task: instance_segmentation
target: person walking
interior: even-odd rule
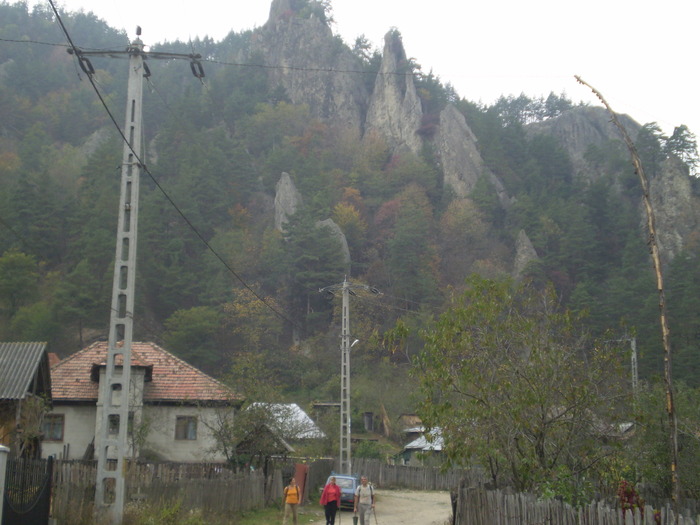
[[[336,483],[336,477],[331,477],[328,484],[324,488],[320,500],[320,504],[324,506],[326,521],[326,525],[334,525],[336,513],[340,507],[341,499],[341,489]]]
[[[369,483],[366,476],[361,476],[361,483],[357,488],[355,492],[354,505],[354,513],[359,513],[360,525],[370,525],[372,511],[375,507],[375,502],[373,488]]]
[[[292,477],[287,487],[285,487],[283,492],[284,498],[284,510],[283,525],[287,524],[289,514],[291,513],[293,517],[293,524],[298,525],[297,508],[300,501],[300,494],[296,479]]]

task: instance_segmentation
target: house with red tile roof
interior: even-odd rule
[[[225,385],[183,361],[154,343],[146,342],[133,342],[131,348],[131,365],[130,408],[128,432],[132,456],[148,459],[184,462],[219,461],[225,458],[216,449],[214,433],[223,418],[231,418],[244,400]],[[44,457],[51,455],[64,459],[92,459],[100,448],[98,441],[102,433],[101,428],[108,342],[99,341],[54,364],[51,369],[51,387],[54,409],[45,417],[42,453]]]

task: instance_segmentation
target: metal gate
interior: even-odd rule
[[[53,459],[42,460],[38,459],[8,458],[6,472],[3,513],[1,521],[2,525],[47,525],[49,520],[51,496],[51,486],[53,466]]]

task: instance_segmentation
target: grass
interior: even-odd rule
[[[235,520],[235,525],[280,525],[282,521],[283,511],[276,507],[267,507],[269,508],[248,512],[242,515]],[[317,505],[310,504],[298,508],[298,521],[299,525],[307,524],[313,522],[323,519],[323,509]],[[293,523],[289,518],[288,523]]]
[[[283,514],[280,506],[275,506],[249,511],[238,515],[218,516],[209,515],[204,516],[200,510],[183,508],[180,501],[171,505],[153,507],[148,505],[131,506],[125,510],[124,525],[278,525],[282,523]],[[298,509],[298,525],[305,525],[322,520],[324,516],[322,507],[311,503]],[[292,525],[291,519],[287,521]]]

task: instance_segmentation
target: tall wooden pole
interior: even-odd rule
[[[654,214],[649,192],[649,184],[635,146],[629,135],[604,97],[594,88],[584,81],[579,76],[575,76],[577,81],[591,89],[605,107],[610,115],[614,124],[619,130],[630,153],[635,170],[640,180],[642,188],[644,206],[646,211],[648,235],[648,244],[656,276],[657,284],[664,363],[664,379],[666,391],[666,406],[669,428],[669,444],[671,460],[670,470],[672,487],[672,498],[675,508],[675,518],[678,523],[678,505],[680,497],[680,476],[678,470],[678,437],[677,418],[673,401],[672,357],[669,328],[667,318],[661,259],[657,241],[657,237]]]

